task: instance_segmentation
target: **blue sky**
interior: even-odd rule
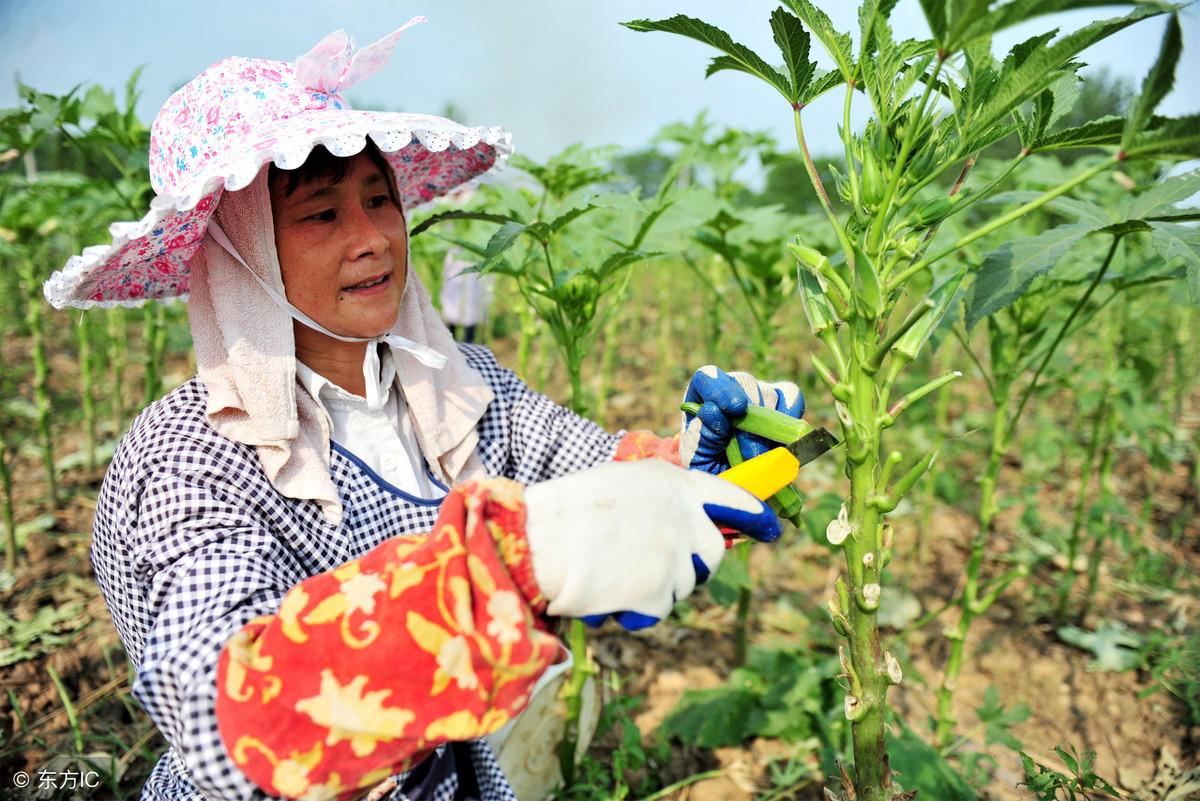
[[[725,73],[702,79],[710,50],[699,43],[665,34],[639,34],[618,26],[619,21],[684,13],[722,26],[741,42],[776,60],[767,20],[776,3],[769,0],[461,0],[207,0],[201,3],[61,0],[0,0],[0,107],[16,103],[13,75],[46,91],[61,92],[82,81],[120,87],[137,64],[145,64],[139,110],[148,123],[170,92],[213,62],[230,54],[292,60],[339,26],[365,45],[420,13],[431,20],[406,32],[389,66],[348,93],[360,107],[381,106],[440,114],[448,102],[463,110],[464,123],[503,126],[512,131],[517,150],[540,159],[576,141],[634,147],[644,144],[663,124],[692,118],[703,107],[717,123],[772,131],[782,143],[792,142],[791,113],[772,90],[747,76]],[[1102,66],[1139,81],[1154,60],[1165,22],[1156,18],[1129,28],[1083,54],[1091,70]],[[1160,110],[1172,115],[1200,112],[1195,76],[1200,75],[1200,17],[1191,10],[1184,15],[1184,52],[1176,87]],[[810,142],[818,153],[834,150],[841,99],[826,97],[806,111]],[[1115,8],[1061,14],[1026,24],[996,39],[998,53],[1046,27],[1077,28],[1094,18],[1120,14]],[[892,18],[898,37],[927,34],[916,0],[902,0]],[[839,29],[853,30],[855,3],[823,1]]]

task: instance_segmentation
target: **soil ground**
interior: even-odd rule
[[[51,759],[80,745],[123,779],[92,797],[133,796],[163,745],[160,737],[128,696],[128,673],[120,644],[94,582],[88,558],[88,534],[103,467],[70,471],[64,479],[62,508],[49,509],[38,459],[24,450],[15,461],[17,522],[26,523],[49,513],[54,524],[29,535],[14,584],[0,591],[4,612],[19,622],[55,610],[47,653],[0,668],[0,775],[5,783],[19,769],[34,773]],[[1096,772],[1131,791],[1152,775],[1160,749],[1169,748],[1187,767],[1195,763],[1199,731],[1182,728],[1180,703],[1165,692],[1148,694],[1153,679],[1142,671],[1094,672],[1087,668],[1091,655],[1062,643],[1040,610],[1054,576],[1038,573],[1015,586],[973,626],[955,702],[966,749],[984,749],[998,760],[996,775],[982,797],[999,801],[1028,798],[1019,761],[1006,746],[985,746],[974,712],[992,685],[1006,704],[1027,703],[1032,714],[1012,732],[1039,761],[1061,768],[1052,748],[1065,743],[1097,752]],[[686,690],[719,686],[734,668],[733,613],[700,596],[688,626],[668,623],[635,635],[605,628],[592,642],[599,663],[622,678],[624,691],[646,698],[633,719],[646,735],[664,720]],[[798,611],[822,606],[836,573],[825,550],[794,530],[781,546],[754,548],[751,565],[758,580],[752,641],[761,644],[788,642],[821,620]],[[925,611],[939,608],[954,593],[974,524],[970,514],[938,502],[924,537],[926,567],[918,568],[913,549],[918,521],[914,512],[897,519],[897,580],[918,597]],[[807,755],[779,741],[757,740],[735,747],[704,751],[675,746],[668,764],[657,766],[662,786],[716,766],[725,770],[722,777],[694,783],[668,797],[693,801],[746,801],[763,796],[769,762]],[[1169,518],[1180,523],[1174,543],[1148,534],[1143,540],[1194,577],[1200,570],[1200,504],[1184,464],[1167,473],[1153,470],[1136,454],[1122,453],[1118,462],[1118,491],[1133,509],[1149,496],[1158,522]],[[1136,629],[1195,621],[1200,609],[1195,582],[1152,595],[1117,585],[1105,573],[1090,623],[1117,619]],[[934,623],[905,636],[910,661],[905,681],[891,692],[892,703],[915,730],[925,732],[947,647],[939,629],[952,621],[949,612]],[[618,382],[607,410],[609,428],[663,428],[663,420],[645,409],[664,407],[676,377]],[[1037,503],[1046,517],[1068,514],[1076,488],[1066,482],[1040,491]],[[804,471],[800,488],[812,497],[837,487],[831,464]],[[1014,546],[1018,521],[1012,509],[1000,518],[995,544],[999,552]],[[1023,476],[1014,462],[1001,475],[1001,493],[1016,489]],[[62,431],[58,446],[64,454],[82,446],[79,431]],[[777,798],[820,799],[815,781]],[[1200,395],[1192,395],[1186,425],[1199,426]],[[512,342],[500,341],[496,349],[503,361],[515,366]],[[172,364],[167,380],[182,380],[188,365],[181,359]],[[601,740],[593,751],[603,759],[615,743]],[[627,367],[645,366],[651,356],[629,356]],[[7,364],[21,356],[12,342],[5,344]],[[81,743],[74,744],[72,717],[79,721]],[[946,467],[973,476],[970,463]],[[3,785],[0,796],[24,797]],[[631,369],[617,375],[650,375]],[[1105,564],[1123,557],[1113,551]],[[672,363],[687,363],[682,353]]]

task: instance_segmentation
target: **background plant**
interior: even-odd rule
[[[785,65],[780,70],[715,26],[686,16],[626,23],[633,30],[669,32],[693,38],[719,49],[706,74],[727,70],[746,72],[770,84],[792,107],[798,144],[842,252],[832,258],[798,241],[792,248],[800,267],[802,302],[813,333],[825,346],[832,365],[815,356],[811,361],[835,400],[843,434],[850,493],[842,514],[829,525],[829,540],[844,547],[847,572],[829,603],[834,626],[848,640],[842,667],[847,685],[844,708],[854,734],[855,777],[846,795],[873,800],[897,794],[886,766],[884,728],[887,688],[902,679],[898,663],[880,647],[876,617],[881,598],[880,574],[892,558],[893,542],[886,516],[927,469],[936,452],[920,455],[892,486],[891,477],[905,455],[884,448],[883,436],[907,407],[955,377],[941,376],[893,400],[893,387],[947,310],[966,269],[958,269],[915,304],[906,297],[928,286],[928,272],[946,257],[1134,156],[1194,155],[1200,147],[1198,120],[1153,120],[1152,111],[1171,86],[1181,44],[1178,21],[1171,19],[1160,57],[1128,117],[1050,132],[1077,80],[1075,56],[1087,46],[1162,10],[1141,6],[1125,16],[1096,22],[1056,39],[1054,30],[1024,41],[998,63],[991,54],[991,34],[1035,15],[1032,3],[921,3],[933,35],[930,40],[895,42],[887,20],[895,3],[870,0],[861,5],[857,59],[849,35],[836,31],[826,14],[806,0],[788,0],[771,15],[771,27]],[[1116,152],[946,246],[931,233],[942,220],[989,195],[1032,153],[1080,145],[1112,145]],[[801,112],[806,104],[839,85],[846,90],[841,134],[845,150],[844,189],[853,211],[841,216],[834,208],[808,152]],[[1015,132],[1023,145],[1008,170],[984,186],[964,186],[979,152]],[[849,129],[850,110],[856,89],[866,94],[874,114],[860,137]],[[919,193],[939,175],[957,164],[960,175],[947,195],[922,202]],[[819,75],[809,54],[812,36],[822,44],[838,69]],[[1038,14],[1071,6],[1062,2],[1037,7]],[[948,100],[949,111],[932,100]]]

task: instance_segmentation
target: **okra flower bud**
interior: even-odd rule
[[[886,189],[884,177],[871,147],[863,146],[861,155],[862,163],[861,180],[863,203],[868,209],[876,207],[883,199]]]

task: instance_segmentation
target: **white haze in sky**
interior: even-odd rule
[[[343,28],[362,45],[373,41],[420,13],[431,21],[406,31],[388,67],[346,93],[354,105],[441,114],[452,103],[466,125],[501,125],[512,132],[517,150],[540,160],[574,142],[640,147],[664,124],[691,119],[703,108],[717,124],[771,131],[785,149],[795,144],[790,109],[772,89],[748,76],[730,72],[703,79],[708,59],[716,52],[698,42],[667,34],[632,32],[617,23],[636,18],[657,19],[683,13],[716,24],[772,62],[780,62],[767,21],[777,3],[766,0],[510,0],[504,4],[479,0],[208,0],[202,3],[60,0],[0,0],[0,108],[16,104],[15,76],[38,88],[58,94],[81,82],[121,87],[135,67],[145,64],[139,113],[147,123],[172,91],[219,58],[237,55],[293,60],[333,29]],[[1139,82],[1155,59],[1165,22],[1158,18],[1134,25],[1083,54],[1090,70],[1102,67]],[[1178,115],[1200,111],[1194,76],[1200,75],[1196,12],[1184,16],[1184,51],[1175,88],[1159,112]],[[839,148],[836,130],[842,99],[839,89],[804,112],[811,149],[824,154]],[[1070,31],[1095,18],[1121,15],[1120,7],[1061,14],[1027,23],[996,38],[998,56],[1015,43],[1054,24]],[[899,38],[928,35],[916,0],[901,0],[892,21]],[[841,30],[855,30],[855,2],[821,2]],[[859,100],[855,126],[866,120],[866,102]],[[815,41],[813,48],[822,67],[831,66]]]

